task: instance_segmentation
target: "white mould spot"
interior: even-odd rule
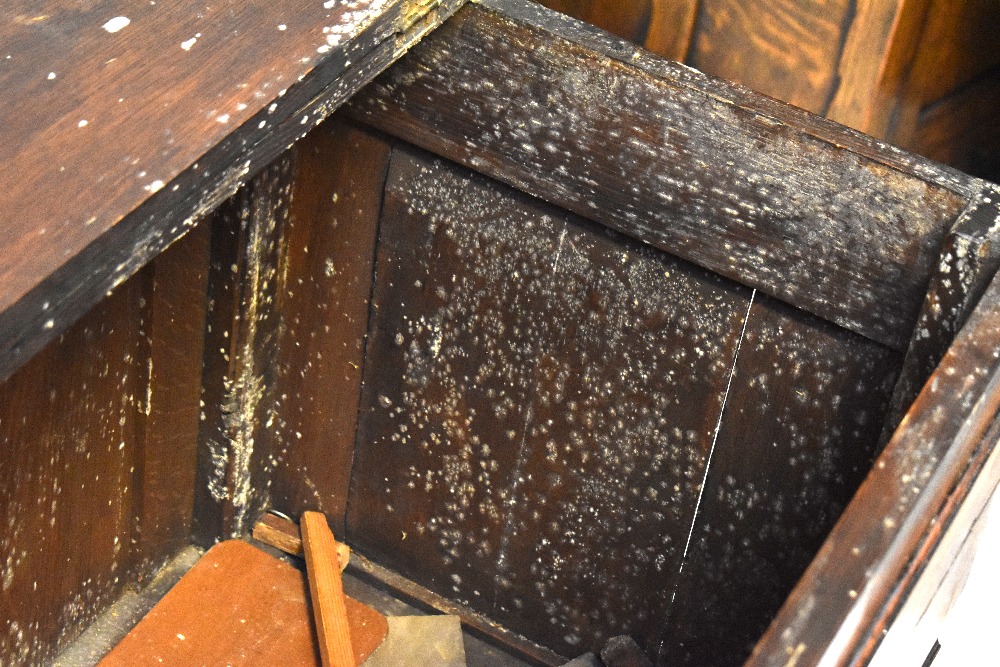
[[[86,127],[89,123],[86,119],[82,119],[78,122],[77,126],[80,128]]]
[[[216,118],[217,122],[222,123],[228,123],[230,119],[230,115],[228,114],[221,114]]]
[[[181,43],[181,48],[186,51],[189,51],[197,41],[197,37],[193,37]]]
[[[103,29],[110,33],[116,33],[126,27],[131,23],[130,19],[124,16],[118,16],[111,19],[102,25]]]
[[[280,31],[284,31],[287,29],[287,25],[285,24],[279,24],[278,26],[278,30]]]
[[[57,76],[55,72],[49,72],[48,76],[47,77],[48,80],[52,80],[56,79]]]
[[[150,193],[154,193],[158,191],[163,188],[164,182],[158,179],[153,181],[147,185],[143,188]]]

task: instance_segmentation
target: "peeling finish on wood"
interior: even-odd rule
[[[793,654],[804,664],[816,664],[825,659],[864,664],[871,656],[887,627],[978,477],[987,458],[1000,437],[1000,339],[1000,281],[995,277],[972,315],[926,385],[835,528],[757,647],[748,665],[783,665]]]
[[[547,25],[567,21],[542,8],[508,0],[495,0],[468,6],[351,104],[352,113],[391,133],[745,284],[897,349],[906,347],[938,247],[963,205],[961,197],[929,180],[888,167],[890,151],[879,161],[841,147],[839,140],[847,131],[829,131],[820,121],[805,117],[794,125],[718,97],[722,84],[704,86],[684,68],[662,61],[658,75],[615,58],[632,47],[605,38],[608,54],[561,39]]]
[[[190,23],[197,0],[144,6],[129,27],[113,36],[127,40],[129,58],[140,58],[147,48],[163,49],[162,40],[173,36],[184,71],[180,77],[170,69],[176,59],[152,56],[130,68],[117,47],[102,45],[84,58],[73,47],[58,57],[80,74],[44,80],[51,63],[40,58],[30,66],[45,68],[32,86],[85,89],[94,73],[90,56],[114,60],[115,84],[107,85],[103,71],[98,78],[102,93],[86,97],[96,110],[89,114],[74,92],[53,103],[46,94],[24,96],[50,108],[35,115],[16,102],[6,105],[30,122],[53,123],[39,129],[38,140],[47,150],[21,152],[34,166],[12,158],[0,161],[10,171],[7,216],[0,224],[17,227],[0,242],[4,256],[26,258],[5,266],[0,294],[0,378],[5,377],[117,286],[233,193],[241,183],[272,160],[452,12],[465,0],[446,0],[421,15],[419,0],[340,0],[328,11],[320,2],[303,2],[286,32],[277,28],[289,14],[288,4],[240,3],[231,17],[238,25],[228,33],[221,23],[210,29],[232,48],[211,48],[206,32],[187,53],[179,46],[196,30]],[[144,98],[151,81],[163,79],[157,94],[183,102],[162,105],[163,118],[141,111],[142,123],[135,123],[136,101]],[[58,27],[86,42],[86,23],[75,25],[85,14],[67,13],[35,25],[35,29]],[[52,115],[62,113],[92,117],[87,127],[63,131]],[[163,139],[142,135],[140,131],[170,129],[169,149],[161,155]],[[290,37],[298,45],[289,51],[273,48],[273,39]],[[18,148],[31,133],[25,132],[1,144]],[[219,97],[230,100],[232,108],[219,108]],[[63,132],[64,141],[50,141],[52,132]],[[23,95],[21,84],[2,89]],[[261,60],[260,52],[269,53],[271,68]],[[63,172],[51,171],[60,164],[72,166]],[[410,27],[405,32],[401,20],[406,13]],[[30,187],[33,192],[21,197],[20,187]],[[0,127],[22,128],[17,121]],[[60,156],[47,153],[58,145]]]
[[[195,518],[196,537],[204,544],[245,533],[264,504],[268,493],[268,473],[274,466],[270,435],[280,400],[274,388],[275,363],[280,335],[277,308],[279,269],[285,249],[285,232],[288,225],[294,155],[289,155],[268,167],[218,212],[213,221],[213,249],[209,288],[209,306],[205,353],[202,426],[200,434],[198,508]]]

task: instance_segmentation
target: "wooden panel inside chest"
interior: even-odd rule
[[[0,610],[9,619],[0,654],[16,664],[49,658],[123,588],[145,579],[183,545],[244,535],[262,510],[322,510],[355,550],[375,564],[464,609],[481,629],[543,664],[600,647],[611,635],[630,634],[661,664],[731,664],[745,659],[808,566],[993,274],[989,217],[969,206],[981,184],[867,141],[863,137],[642,54],[523,3],[497,0],[465,9],[333,118],[316,128],[4,384],[0,430],[0,501],[9,519],[0,529],[6,554]],[[59,564],[62,580],[47,583],[40,574]]]

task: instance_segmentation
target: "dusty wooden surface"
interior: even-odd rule
[[[837,525],[757,647],[749,665],[784,665],[793,657],[802,664],[813,664],[825,658],[868,661],[940,542],[946,530],[974,488],[996,486],[997,467],[984,468],[997,440],[999,406],[997,353],[1000,324],[1000,282],[995,278],[979,305],[925,387]],[[977,502],[984,503],[987,494],[978,494]]]
[[[598,26],[660,55],[698,67],[702,71],[743,85],[980,176],[1000,176],[1000,124],[993,113],[1000,90],[996,72],[1000,42],[1000,6],[991,0],[880,0],[815,3],[784,0],[622,0],[539,0],[542,4]]]
[[[165,664],[170,665],[242,665],[251,666],[320,665],[319,654],[308,602],[306,576],[293,567],[241,541],[232,540],[221,543],[209,550],[100,664],[104,667]],[[353,599],[346,598],[348,617],[354,641],[355,658],[359,664],[375,649],[386,635],[387,625],[384,616]]]
[[[0,208],[0,286],[0,378],[7,375],[186,230],[201,216],[234,192],[239,183],[275,157],[460,4],[460,0],[429,4],[415,0],[306,1],[205,3],[199,0],[155,4],[135,1],[39,7],[26,1],[7,3],[0,12]]]
[[[698,515],[691,528],[690,543],[675,590],[676,603],[662,623],[661,665],[717,665],[742,663],[812,559],[870,467],[880,446],[879,437],[900,361],[900,354],[759,294],[750,312],[701,498]]]
[[[351,102],[351,113],[384,130],[752,287],[897,349],[906,348],[943,237],[977,186],[974,180],[911,158],[814,117],[801,114],[587,31],[585,27],[528,2],[492,0],[469,6],[414,50],[410,57]]]
[[[271,434],[280,400],[274,380],[281,333],[281,322],[276,305],[286,229],[288,225],[294,151],[266,168],[207,220],[212,225],[212,252],[207,297],[208,301],[198,459],[198,477],[194,526],[197,541],[207,547],[222,537],[237,537],[246,533],[267,502],[268,476],[274,465]]]
[[[680,559],[751,291],[602,230],[443,162],[398,151],[394,156],[386,194],[372,327],[349,514],[349,537],[412,579],[484,613],[515,631],[570,656],[599,639],[630,632],[647,639],[655,634],[661,590],[670,588]],[[603,586],[582,586],[591,577],[605,577]]]
[[[1000,187],[989,184],[970,202],[946,238],[940,254],[939,262],[932,275],[918,321],[914,329],[883,431],[883,442],[888,440],[951,345],[956,335],[980,300],[1000,265],[1000,241],[997,237],[997,222],[1000,218]]]
[[[873,459],[901,356],[890,349],[439,159],[400,146],[393,152],[382,218],[365,385],[348,516],[349,539],[371,557],[434,591],[566,656],[598,648],[611,636],[629,633],[666,664],[730,663],[744,658],[824,539]],[[714,637],[725,626],[726,640]]]
[[[272,431],[275,462],[270,491],[272,505],[292,517],[309,508],[325,512],[336,534],[343,532],[354,441],[371,291],[377,227],[390,147],[384,140],[337,120],[318,128],[299,145],[277,307],[284,324],[283,340],[277,363],[274,392],[281,397]]]
[[[190,317],[199,310],[199,300],[186,301],[187,290],[175,290],[180,273],[190,287],[197,289],[205,239],[204,229],[197,229],[119,289],[0,387],[0,446],[0,513],[4,518],[0,536],[0,620],[0,663],[7,665],[38,664],[47,660],[77,636],[126,586],[145,579],[190,539],[199,384],[185,353],[197,355],[203,331]]]

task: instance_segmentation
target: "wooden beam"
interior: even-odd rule
[[[746,284],[898,350],[906,349],[942,239],[979,185],[972,179],[900,152],[828,122],[658,58],[568,18],[523,0],[485,0],[468,6],[350,104],[351,114],[385,131],[664,250]]]

